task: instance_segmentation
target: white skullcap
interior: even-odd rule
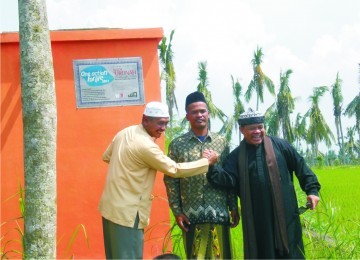
[[[168,107],[167,105],[160,102],[149,102],[146,106],[144,111],[144,115],[151,117],[169,117],[169,112]]]
[[[258,111],[255,111],[251,108],[249,108],[248,111],[241,114],[238,120],[239,125],[243,125],[241,126],[252,124],[264,123],[265,117],[263,113]]]

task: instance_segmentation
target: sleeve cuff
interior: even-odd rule
[[[319,196],[318,190],[316,189],[312,189],[308,191],[307,192],[306,194],[308,195],[312,195]]]

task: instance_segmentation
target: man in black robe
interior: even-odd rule
[[[294,172],[298,179],[302,190],[306,193],[309,208],[314,210],[319,200],[318,193],[320,189],[320,185],[315,175],[306,164],[304,158],[286,141],[282,139],[265,135],[263,114],[249,108],[249,111],[240,115],[238,122],[244,138],[238,147],[232,151],[224,162],[222,167],[218,165],[210,167],[207,175],[209,182],[216,186],[235,189],[240,199],[244,244],[244,259],[257,259],[261,258],[272,259],[301,259],[306,257],[302,240],[302,231],[297,200],[293,182]]]

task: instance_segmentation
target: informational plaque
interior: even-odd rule
[[[119,106],[144,104],[144,87],[143,78],[142,61],[140,57],[131,57],[129,58],[90,59],[80,60],[73,60],[73,66],[75,83],[76,97],[76,103],[78,108],[89,108],[100,107]]]

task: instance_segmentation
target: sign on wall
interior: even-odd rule
[[[73,66],[75,83],[76,99],[76,104],[78,108],[85,108],[102,107],[144,104],[144,85],[143,78],[142,61],[140,57],[133,57],[129,58],[119,58],[97,59],[73,60]]]

